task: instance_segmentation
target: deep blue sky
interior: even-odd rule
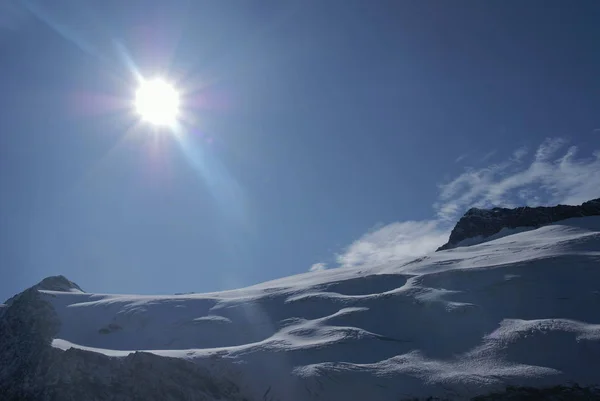
[[[74,1],[2,3],[0,30],[0,298],[6,298],[48,275],[64,274],[90,292],[165,293],[227,289],[306,271],[315,262],[333,262],[337,254],[377,224],[434,218],[440,183],[463,173],[465,160],[478,168],[523,146],[535,148],[547,137],[566,137],[585,153],[600,144],[600,62],[600,3],[596,1],[326,1],[115,1]],[[135,87],[134,68],[147,77],[161,72],[184,89],[187,120],[182,140],[138,123],[130,108]]]

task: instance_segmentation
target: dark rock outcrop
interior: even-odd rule
[[[65,276],[59,275],[55,276],[48,277],[44,279],[33,288],[41,290],[56,291],[70,292],[68,291],[78,291],[83,292],[83,290],[75,283],[69,280]]]
[[[29,288],[28,290],[16,295],[9,299],[3,304],[0,305],[0,316],[2,316],[3,311],[10,305],[19,297],[26,293],[33,291],[42,290],[52,291],[69,292],[84,292],[77,284],[69,280],[63,275],[56,276],[47,277],[37,284]]]
[[[216,400],[247,401],[236,384],[226,378],[216,377],[206,368],[183,359],[160,356],[151,353],[137,352],[125,357],[111,357],[103,354],[77,349],[62,350],[52,347],[51,343],[59,331],[61,323],[52,306],[42,298],[38,289],[49,289],[67,291],[80,288],[62,276],[45,279],[37,285],[15,296],[4,305],[0,317],[0,400],[5,401],[39,401],[112,400],[211,401]]]
[[[522,207],[513,209],[503,208],[484,209],[472,208],[460,219],[452,231],[448,243],[440,247],[438,251],[454,248],[463,240],[479,237],[484,238],[492,236],[505,228],[531,227],[536,228],[570,218],[600,215],[600,198],[583,203],[578,206],[560,205],[551,207]]]

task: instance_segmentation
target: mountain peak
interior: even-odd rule
[[[437,251],[449,249],[460,246],[462,241],[477,238],[483,240],[505,229],[512,229],[529,227],[536,228],[569,218],[600,215],[600,197],[577,206],[561,205],[549,207],[519,207],[514,209],[497,207],[490,209],[470,208],[457,223],[452,231],[448,242]]]
[[[71,281],[62,275],[58,275],[54,276],[46,277],[35,286],[38,290],[42,290],[68,292],[78,291],[83,292],[83,290],[75,283]]]

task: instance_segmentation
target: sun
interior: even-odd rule
[[[161,78],[154,78],[156,79],[142,81],[136,93],[135,100],[135,107],[137,112],[145,122],[158,126],[171,126],[176,123],[179,113],[180,101],[179,94],[173,86]]]

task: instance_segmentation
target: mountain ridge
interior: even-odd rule
[[[440,251],[461,246],[461,242],[471,239],[479,239],[464,245],[470,245],[477,242],[482,242],[504,230],[523,228],[537,228],[571,218],[600,215],[600,198],[596,198],[576,206],[564,205],[531,207],[505,208],[496,207],[491,209],[470,208],[458,221],[451,232],[448,242],[436,250]]]

